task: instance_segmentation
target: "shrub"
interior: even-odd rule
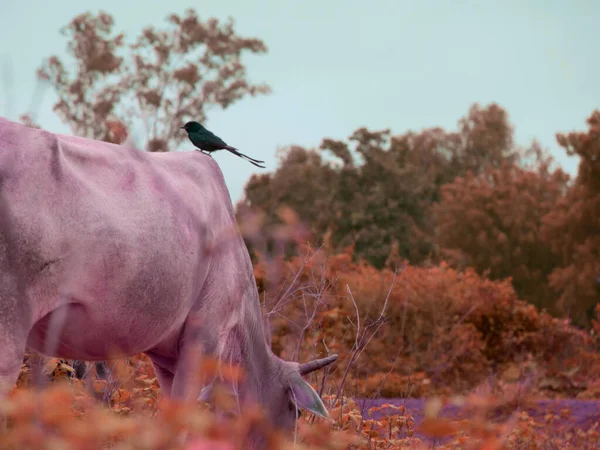
[[[378,270],[365,263],[353,263],[351,248],[342,254],[327,256],[325,252],[308,248],[305,256],[295,257],[285,263],[278,279],[267,279],[267,271],[259,262],[255,272],[272,334],[272,344],[275,352],[290,359],[298,355],[298,339],[303,338],[299,353],[302,360],[336,351],[342,355],[331,377],[340,383],[352,354],[356,354],[356,363],[346,376],[345,387],[359,395],[372,395],[383,392],[390,398],[404,395],[423,396],[435,393],[465,393],[495,374],[505,374],[508,378],[519,380],[538,374],[540,384],[546,376],[564,373],[579,364],[586,350],[594,353],[591,334],[572,327],[568,320],[556,318],[517,298],[509,279],[491,282],[470,269],[460,272],[444,264],[425,268],[406,266],[396,273],[389,269]],[[368,350],[357,349],[356,341],[380,315],[385,303],[384,321],[369,330]],[[598,364],[586,368],[588,374],[598,370]]]

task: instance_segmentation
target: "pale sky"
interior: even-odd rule
[[[394,134],[435,126],[453,129],[472,103],[496,102],[506,109],[515,128],[516,142],[525,146],[536,137],[569,173],[576,174],[577,159],[568,158],[555,142],[555,132],[586,129],[585,119],[600,105],[600,0],[471,1],[331,0],[218,0],[153,2],[146,0],[105,0],[98,2],[75,0],[0,0],[0,57],[3,80],[0,84],[0,115],[16,120],[19,114],[29,111],[36,87],[35,73],[44,58],[54,54],[64,57],[66,41],[58,30],[80,12],[104,10],[115,17],[116,28],[132,40],[145,25],[163,26],[167,14],[180,13],[193,6],[202,19],[233,17],[238,34],[264,39],[269,53],[245,58],[251,81],[269,83],[274,91],[271,95],[245,99],[226,110],[211,112],[206,126],[240,151],[267,162],[268,171],[276,168],[276,149],[293,144],[316,148],[324,137],[344,139],[362,125],[374,129],[390,128]],[[239,199],[250,174],[263,171],[228,153],[214,154],[223,171],[234,202]],[[37,122],[50,131],[69,133],[69,129],[52,113],[53,93],[47,90],[40,105],[35,110]],[[8,75],[13,87],[7,92],[5,81]],[[187,143],[180,150],[192,150]]]

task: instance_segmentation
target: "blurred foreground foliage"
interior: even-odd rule
[[[544,448],[583,449],[597,448],[599,441],[598,423],[585,428],[567,427],[559,430],[555,425],[558,420],[568,418],[570,412],[566,409],[557,414],[547,414],[537,421],[525,411],[511,414],[508,420],[490,420],[490,413],[500,410],[514,411],[514,397],[479,394],[448,399],[433,398],[425,406],[425,417],[418,426],[407,407],[386,403],[370,409],[363,419],[359,404],[352,399],[343,397],[334,402],[333,396],[325,396],[333,421],[329,423],[321,420],[300,419],[295,443],[268,428],[259,410],[247,411],[242,417],[218,418],[209,412],[205,404],[174,403],[162,399],[149,360],[142,355],[121,366],[120,387],[113,388],[109,403],[104,407],[93,399],[107,389],[106,385],[95,382],[91,391],[83,381],[69,377],[66,362],[54,359],[48,360],[50,384],[41,389],[32,387],[27,377],[28,368],[24,367],[18,384],[7,401],[0,403],[0,409],[10,416],[8,432],[0,434],[0,445],[2,449],[79,450],[112,449],[137,450],[181,449],[186,450],[240,450],[245,448],[244,439],[250,428],[263,427],[269,436],[266,450],[303,449],[431,449],[431,439],[444,439],[435,447],[441,449],[540,449]],[[440,415],[441,408],[448,405],[458,406],[465,414],[452,421]],[[427,438],[414,437],[417,432]]]
[[[301,247],[304,254],[284,262],[261,259],[254,269],[274,352],[286,358],[303,360],[333,352],[341,354],[333,369],[310,377],[332,415],[332,423],[304,414],[300,420],[295,442],[270,430],[258,408],[237,417],[214,415],[205,404],[177,403],[163,398],[149,359],[144,354],[111,362],[109,379],[77,378],[71,361],[27,355],[19,379],[8,400],[0,404],[0,410],[9,414],[9,431],[0,435],[0,449],[243,449],[247,431],[261,426],[270,437],[267,449],[339,449],[430,448],[435,438],[439,449],[546,449],[593,449],[600,443],[599,423],[557,427],[570,416],[568,408],[536,418],[528,412],[538,397],[600,399],[600,355],[596,333],[582,331],[518,299],[509,281],[489,281],[469,269],[461,273],[445,264],[427,268],[406,266],[379,270],[367,264],[354,262],[351,248],[341,254],[328,254],[326,250]],[[401,397],[430,397],[421,412],[402,405]],[[224,409],[231,408],[231,398],[217,389],[216,400]],[[459,415],[451,419],[442,414],[443,406],[458,406]],[[388,403],[370,404],[370,397],[398,397]],[[204,371],[216,371],[219,363],[209,360],[201,365]],[[37,370],[51,383],[41,387],[35,383]],[[231,377],[243,375],[243,371],[230,371]],[[414,416],[421,413],[425,417],[417,422]],[[600,307],[595,325],[600,323]]]

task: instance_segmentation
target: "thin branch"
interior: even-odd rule
[[[347,286],[347,290],[355,308],[357,316],[357,333],[355,339],[355,341],[348,365],[347,365],[335,398],[332,404],[335,404],[339,398],[351,367],[358,358],[385,321],[385,312],[390,297],[393,290],[398,272],[398,270],[396,269],[389,289],[379,316],[376,320],[366,326],[363,332],[360,334],[360,314],[356,302],[348,285]],[[375,329],[368,335],[373,328]]]
[[[355,309],[357,319],[355,345],[356,347],[357,340],[360,335],[360,315],[357,304],[352,293],[350,288],[349,285],[346,285],[347,292],[351,299]]]
[[[296,270],[296,273],[286,292],[280,297],[277,303],[273,309],[271,310],[276,310],[279,306],[283,299],[287,298],[288,294],[289,296],[290,291],[295,284],[298,278],[302,272],[307,263],[312,257],[312,255],[309,259],[309,254],[307,251],[303,262],[301,266],[297,272]]]

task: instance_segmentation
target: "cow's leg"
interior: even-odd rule
[[[172,387],[174,375],[171,371],[161,366],[156,362],[152,360],[153,364],[163,396],[167,397],[171,396]]]
[[[198,398],[202,387],[201,379],[199,381],[199,362],[196,352],[191,352],[189,348],[182,348],[175,371],[172,384],[171,395],[174,399],[192,401]]]
[[[173,398],[178,400],[195,401],[199,397],[202,387],[208,383],[201,372],[201,365],[203,354],[206,348],[200,343],[208,341],[203,334],[202,323],[195,319],[188,318],[184,330],[181,334],[178,345],[179,350],[177,359],[174,366],[174,374],[171,392]]]
[[[16,383],[26,350],[28,336],[32,326],[31,312],[23,283],[18,282],[10,273],[6,265],[2,263],[0,267],[0,402],[3,402]],[[6,430],[6,417],[0,413],[0,430]],[[0,251],[2,251],[2,242],[0,237]]]
[[[13,320],[11,321],[9,317],[3,316],[4,299],[0,296],[0,402],[4,401],[7,395],[14,386],[19,374],[25,352],[27,338],[28,328],[24,327],[19,320]],[[6,417],[0,414],[0,431],[6,430]]]
[[[18,377],[20,371],[21,365],[25,350],[24,340],[22,343],[14,342],[14,340],[3,336],[0,340],[0,398],[4,398],[7,393],[12,389]],[[6,332],[6,330],[0,330],[0,335]]]
[[[32,326],[32,318],[29,300],[26,294],[26,277],[20,268],[18,256],[23,252],[15,243],[23,241],[23,235],[18,240],[13,233],[14,225],[10,219],[11,215],[3,194],[0,190],[0,402],[4,401],[17,380],[25,353],[28,336]],[[0,431],[5,430],[7,424],[6,417],[0,413]]]

